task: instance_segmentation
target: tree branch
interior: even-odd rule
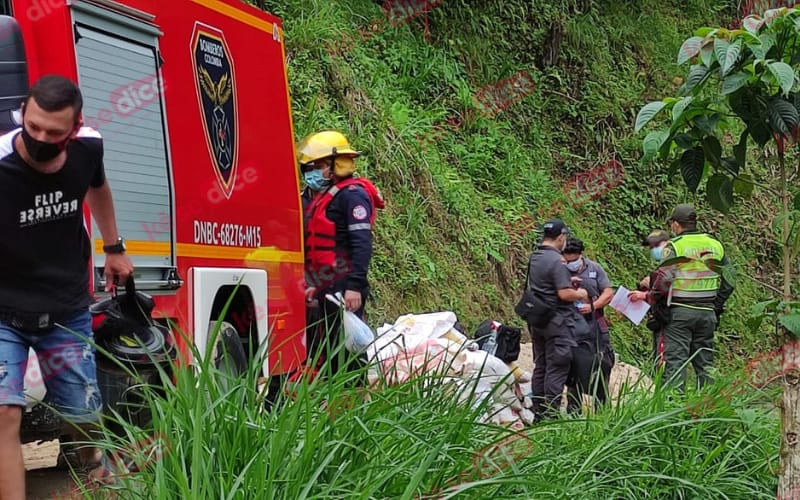
[[[745,273],[741,274],[758,284],[768,289],[774,293],[778,295],[782,295],[783,291],[767,283],[765,283],[750,275]]]
[[[756,181],[751,179],[743,179],[739,174],[727,168],[722,161],[720,164],[724,170],[725,170],[734,177],[734,179],[759,187],[772,194],[776,196],[780,196],[780,193],[769,186]]]

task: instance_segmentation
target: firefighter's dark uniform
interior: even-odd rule
[[[331,370],[335,372],[338,368],[341,360],[348,356],[343,352],[341,357],[333,354],[341,351],[341,335],[340,308],[326,299],[325,295],[350,290],[361,293],[362,301],[361,308],[353,313],[363,318],[364,306],[369,290],[367,273],[372,253],[372,225],[375,220],[375,208],[383,208],[383,201],[377,189],[367,179],[350,177],[333,185],[309,201],[305,214],[306,284],[317,289],[314,297],[319,303],[318,324],[309,337],[308,353],[311,359],[318,354],[330,360]]]
[[[596,394],[596,402],[602,404],[607,400],[607,387],[611,371],[615,362],[614,352],[610,342],[609,328],[602,308],[584,316],[591,329],[590,336],[576,339],[578,346],[573,352],[572,368],[570,372],[569,385],[568,411],[579,411],[582,394]],[[584,268],[572,275],[581,278],[580,286],[586,289],[591,301],[596,300],[606,289],[611,288],[611,284],[603,268],[597,263],[583,256]]]
[[[692,230],[684,232],[670,241],[663,251],[663,261],[654,274],[648,294],[650,302],[665,300],[669,310],[669,318],[664,330],[664,341],[665,381],[677,375],[678,386],[682,390],[687,376],[686,363],[690,358],[696,372],[699,386],[712,381],[708,369],[713,365],[713,336],[725,302],[733,291],[733,287],[725,278],[721,269],[729,265],[722,244],[711,235]]]
[[[534,366],[532,385],[535,414],[540,415],[544,413],[553,414],[559,410],[563,390],[569,375],[572,358],[572,351],[577,345],[573,335],[576,317],[581,318],[572,303],[559,300],[557,290],[572,287],[570,272],[562,262],[562,256],[559,250],[550,246],[540,245],[530,258],[529,269],[530,288],[553,305],[553,315],[546,327],[538,328],[529,325],[533,342]]]

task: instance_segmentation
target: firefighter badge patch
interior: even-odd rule
[[[233,191],[233,185],[236,175],[238,144],[236,87],[234,73],[234,66],[228,46],[221,31],[196,21],[192,38],[192,59],[195,76],[195,84],[206,136],[206,142],[213,167],[223,193],[228,199]]]
[[[367,218],[367,212],[366,208],[362,205],[358,205],[353,209],[352,214],[354,219],[359,220],[363,220]]]

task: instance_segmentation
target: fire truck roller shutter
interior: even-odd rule
[[[157,45],[159,32],[152,26],[94,6],[79,2],[73,6],[76,36],[76,50],[79,80],[84,99],[83,119],[86,125],[98,130],[103,135],[105,171],[113,192],[119,233],[126,238],[128,251],[136,269],[136,281],[143,284],[163,281],[169,268],[174,267],[173,217],[171,208],[172,182],[169,166],[162,89],[158,69]],[[92,222],[94,269],[103,269],[104,256],[97,226]]]

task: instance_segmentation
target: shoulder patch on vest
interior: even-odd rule
[[[662,261],[674,256],[673,247],[674,246],[667,244],[669,245],[664,246],[662,252]]]

